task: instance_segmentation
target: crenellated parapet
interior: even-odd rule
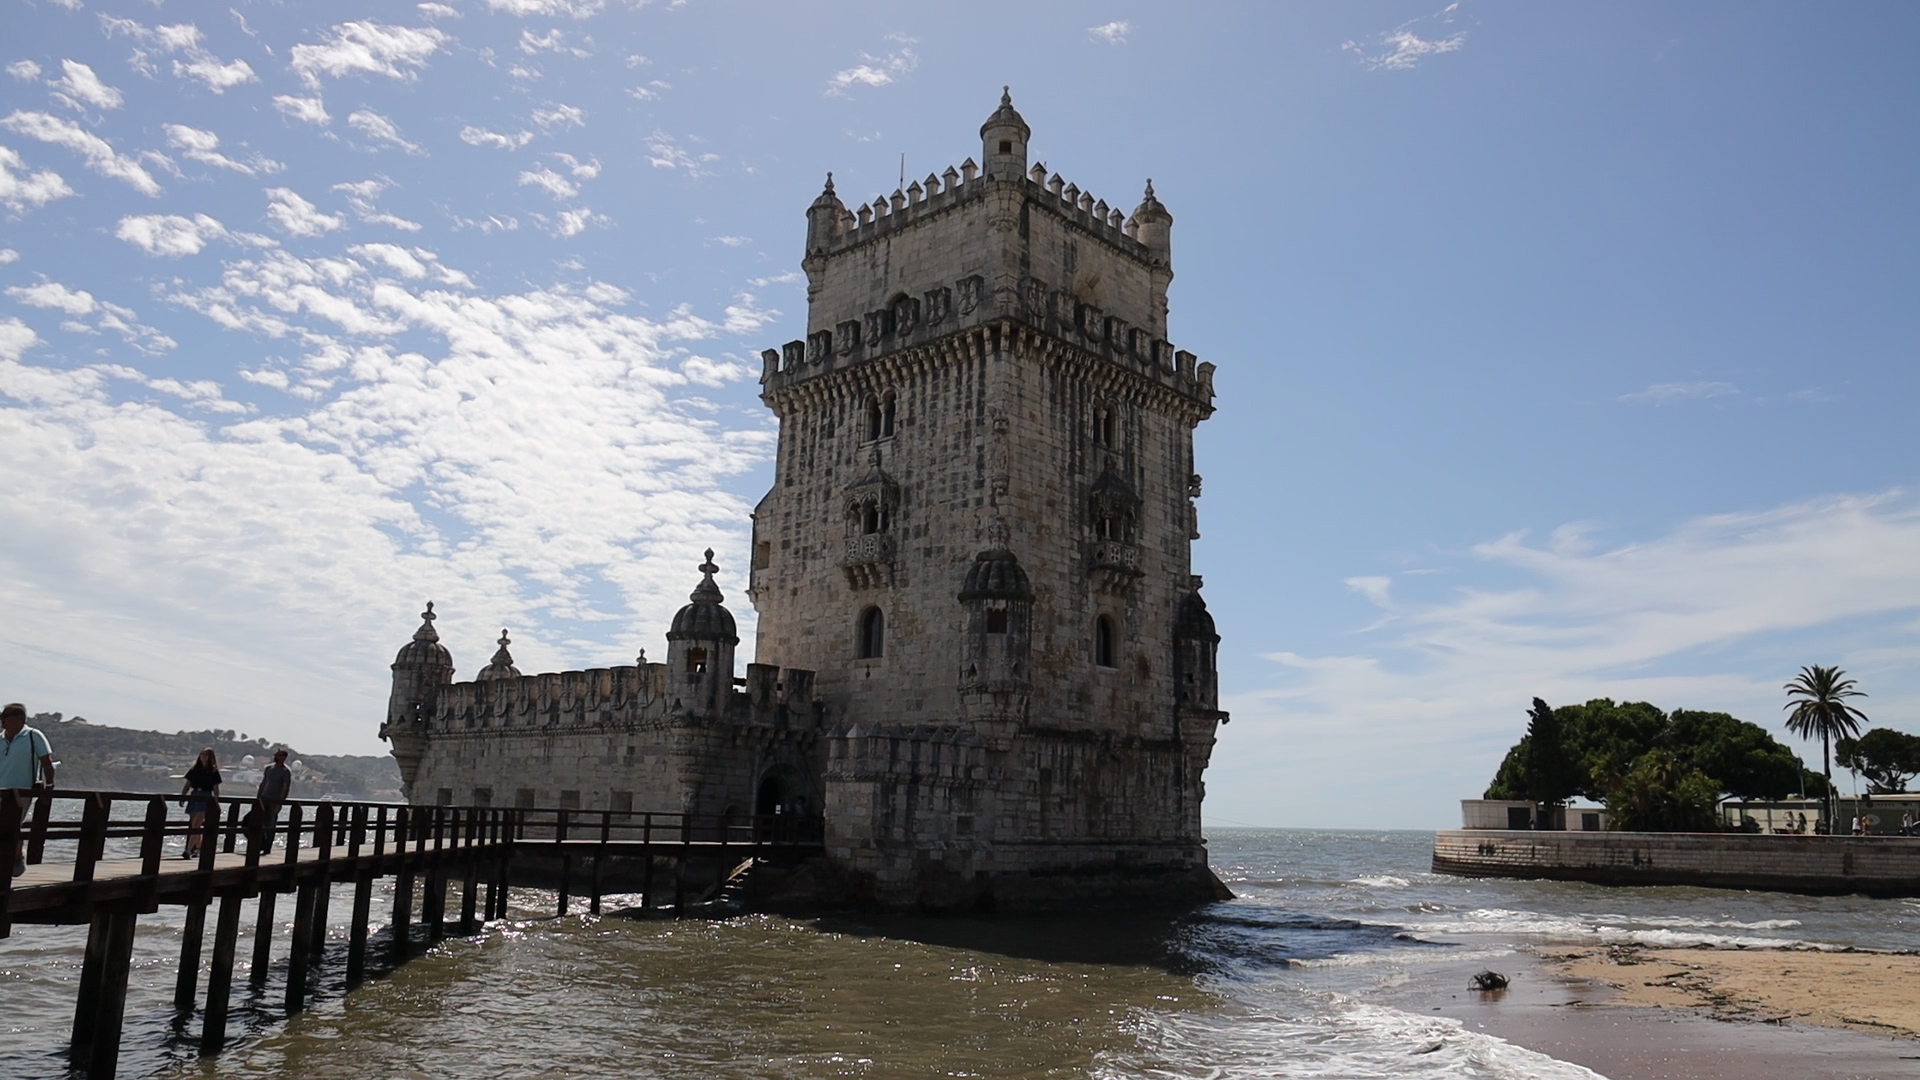
[[[697,718],[675,694],[669,664],[650,664],[479,679],[445,685],[425,719],[427,736],[469,732],[524,732],[543,729],[647,729],[699,721],[784,728],[816,728],[822,719],[810,693],[814,672],[749,664],[749,678],[735,680],[717,717]]]

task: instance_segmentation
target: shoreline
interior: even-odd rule
[[[1920,973],[1920,957],[1912,954],[1791,950],[1652,949],[1636,946],[1559,947],[1534,944],[1494,963],[1443,964],[1388,994],[1402,1010],[1456,1019],[1466,1028],[1590,1070],[1610,1080],[1844,1080],[1920,1073],[1920,1031],[1893,1027],[1849,1028],[1800,1016],[1748,1007],[1748,984],[1709,963],[1718,953],[1734,967],[1779,965],[1808,984],[1827,987],[1845,980],[1835,962],[1896,960],[1895,967],[1855,981],[1888,988],[1883,1000],[1902,1009],[1901,971]],[[1508,990],[1484,993],[1467,988],[1470,976],[1489,965],[1510,977]],[[1675,985],[1668,989],[1641,986],[1646,982]],[[1667,979],[1670,969],[1686,973],[1682,978]],[[1616,963],[1613,957],[1621,954],[1634,962]]]

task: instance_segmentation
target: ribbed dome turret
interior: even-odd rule
[[[969,569],[958,598],[962,602],[978,600],[1012,600],[1032,602],[1033,594],[1031,584],[1017,558],[1007,547],[1007,534],[1005,524],[997,522],[989,529],[990,548],[978,554]]]
[[[1142,224],[1152,221],[1170,224],[1173,216],[1156,197],[1151,180],[1147,180],[1143,197],[1133,213],[1133,219]]]
[[[503,628],[501,636],[498,640],[499,647],[488,665],[478,673],[477,678],[481,680],[518,677],[522,674],[514,665],[513,659],[509,651],[510,640],[507,629]]]
[[[713,576],[719,569],[713,562],[714,550],[706,549],[706,562],[699,567],[704,578],[689,596],[690,602],[676,613],[667,636],[669,641],[685,639],[722,640],[731,645],[738,645],[736,624],[732,615],[721,603],[724,597]]]
[[[433,604],[430,600],[421,616],[423,621],[410,642],[399,651],[394,662],[394,667],[435,668],[453,668],[450,652],[439,642],[439,636],[433,626],[436,616],[433,611]]]
[[[1003,87],[1003,95],[998,107],[989,117],[981,128],[982,139],[988,137],[990,131],[1009,129],[1017,130],[1021,141],[1024,142],[1031,137],[1031,129],[1019,112],[1013,106],[1010,95],[1010,87]]]

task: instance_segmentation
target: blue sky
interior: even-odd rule
[[[1215,823],[1436,827],[1487,782],[1536,693],[1558,703],[1604,696],[1729,711],[1778,729],[1782,684],[1803,663],[1839,663],[1861,679],[1875,723],[1920,730],[1920,501],[1915,500],[1920,261],[1919,12],[1907,4],[1324,4],[775,5],[499,0],[490,3],[198,5],[7,0],[0,21],[0,436],[0,694],[133,727],[231,727],[331,752],[378,752],[388,664],[430,596],[462,673],[483,665],[503,624],[525,671],[614,664],[652,650],[711,543],[741,619],[746,514],[769,478],[773,427],[756,398],[757,351],[802,333],[801,215],[829,168],[851,202],[964,160],[1005,82],[1034,130],[1033,156],[1109,203],[1130,207],[1148,176],[1176,219],[1172,338],[1219,367],[1220,412],[1199,431],[1202,533],[1195,556],[1220,626],[1228,707],[1206,805]]]

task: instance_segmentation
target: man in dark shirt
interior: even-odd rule
[[[263,839],[262,852],[270,851],[280,811],[290,792],[292,773],[285,763],[289,752],[285,748],[275,750],[272,763],[265,768],[257,793],[257,798],[260,817],[259,829]]]

